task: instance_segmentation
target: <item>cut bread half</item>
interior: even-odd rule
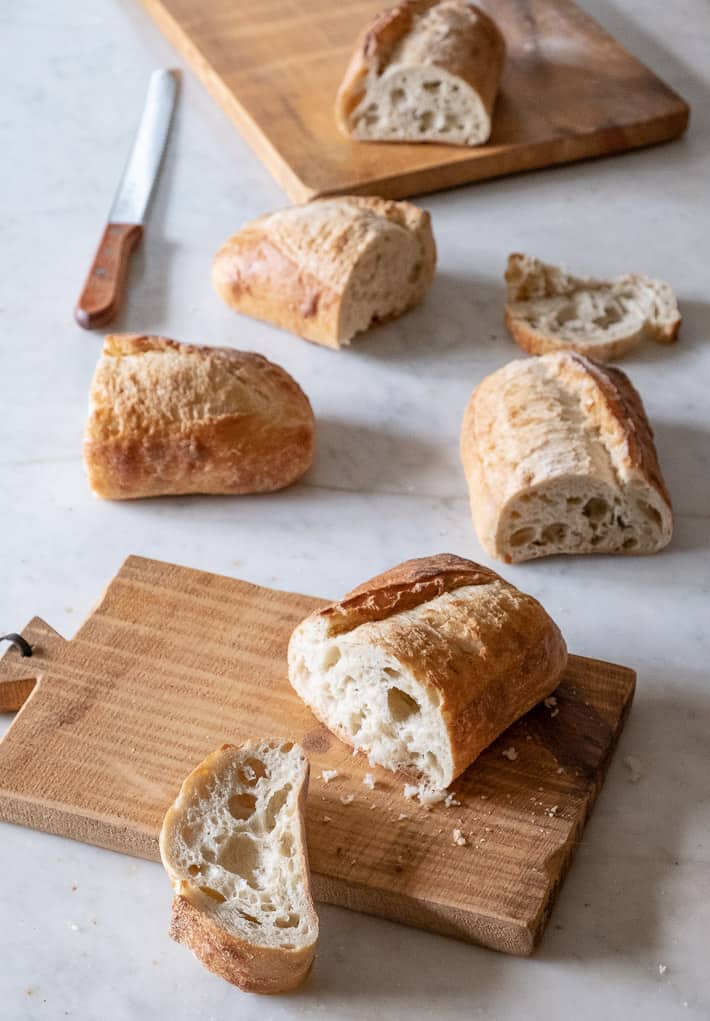
[[[571,352],[557,352],[539,357],[513,361],[484,379],[473,392],[465,413],[461,434],[461,455],[469,487],[472,513],[479,540],[488,553],[509,563],[562,553],[655,553],[670,542],[673,524],[670,498],[661,473],[651,429],[640,397],[624,373]]]
[[[408,202],[396,202],[372,196],[338,196],[284,209],[250,222],[224,244],[213,261],[213,282],[220,296],[237,311],[273,323],[304,338],[334,348],[346,345],[359,332],[398,316],[422,301],[435,273],[436,251],[429,214]]]
[[[371,763],[416,777],[434,791],[450,785],[505,729],[558,686],[567,661],[566,645],[557,627],[539,603],[485,567],[456,556],[443,554],[406,562],[359,586],[341,601],[317,610],[296,628],[289,643],[289,677],[294,689],[315,714],[338,738],[367,755]]]
[[[160,835],[160,854],[175,891],[170,932],[172,939],[185,944],[208,969],[246,991],[277,994],[295,988],[305,979],[314,957],[319,924],[312,902],[303,817],[310,766],[301,749],[290,742],[251,742],[238,747],[226,744],[207,757],[185,780],[177,800],[167,812]]]
[[[505,277],[507,285],[505,319],[512,336],[523,350],[537,355],[565,349],[587,355],[601,361],[616,360],[647,338],[662,344],[677,341],[681,318],[673,291],[668,284],[637,274],[625,275],[612,280],[575,277],[556,267],[529,256],[515,253],[509,256]]]
[[[492,112],[505,59],[505,41],[493,19],[467,0],[405,0],[377,17],[365,30],[358,43],[336,100],[336,117],[342,132],[362,141],[429,142],[470,146],[484,143],[491,134]]]

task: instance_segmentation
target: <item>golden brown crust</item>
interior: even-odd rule
[[[639,472],[657,491],[666,504],[671,508],[671,498],[662,475],[653,436],[653,432],[640,397],[627,375],[620,369],[599,364],[591,359],[576,353],[570,353],[569,357],[584,369],[595,381],[606,403],[607,408],[617,421],[627,441],[629,467]]]
[[[492,570],[452,554],[440,554],[434,556],[408,560],[359,585],[340,601],[317,611],[317,615],[329,620],[329,634],[333,635],[347,632],[366,622],[382,620],[396,613],[412,608],[462,586],[487,584],[500,577]]]
[[[314,446],[314,419],[308,399],[288,373],[258,354],[178,343],[166,338],[136,334],[108,336],[91,385],[91,408],[84,439],[84,458],[91,489],[105,499],[130,499],[168,494],[269,492],[293,483],[311,465]]]
[[[442,0],[404,0],[375,17],[360,34],[337,94],[335,108],[336,120],[341,131],[350,135],[349,118],[364,97],[368,79],[373,73],[379,76],[389,63],[395,50],[412,30],[416,19],[439,4]],[[477,42],[473,50],[464,44],[457,48],[455,60],[451,61],[451,49],[447,46],[447,60],[437,60],[435,51],[431,52],[431,63],[460,78],[479,94],[485,108],[490,113],[492,109],[506,55],[505,39],[493,19],[473,3],[463,4],[473,9],[477,16]],[[486,54],[482,65],[481,52]]]
[[[307,947],[291,950],[253,945],[224,931],[208,916],[183,896],[173,898],[169,934],[172,939],[185,945],[209,970],[245,991],[263,994],[276,994],[293,990],[304,981],[312,965],[315,947]]]

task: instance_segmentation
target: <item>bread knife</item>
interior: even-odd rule
[[[152,73],[141,119],[135,139],[115,196],[103,234],[74,312],[77,323],[86,330],[104,326],[115,318],[120,308],[130,254],[143,234],[145,217],[168,138],[177,95],[177,72],[161,69]]]

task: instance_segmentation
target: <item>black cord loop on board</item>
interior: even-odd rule
[[[9,633],[0,637],[0,641],[8,641],[20,651],[22,657],[32,657],[32,647],[21,634],[13,633]]]

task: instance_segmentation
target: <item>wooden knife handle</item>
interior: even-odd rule
[[[86,330],[103,326],[112,321],[118,313],[123,293],[129,258],[133,248],[143,234],[143,226],[138,224],[107,223],[74,313],[77,323]]]

